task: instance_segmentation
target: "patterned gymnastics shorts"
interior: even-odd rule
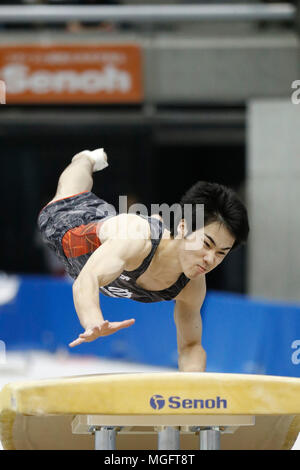
[[[41,233],[44,243],[52,250],[53,250],[65,266],[67,271],[72,277],[76,277],[78,273],[72,272],[72,264],[70,265],[71,260],[66,257],[62,245],[62,240],[64,236],[69,230],[82,225],[86,225],[92,222],[98,222],[106,218],[117,215],[114,207],[91,192],[87,191],[73,196],[58,200],[45,206],[41,211],[38,217],[38,227]]]

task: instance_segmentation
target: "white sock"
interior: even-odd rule
[[[108,166],[107,157],[106,153],[105,153],[103,148],[101,148],[91,151],[86,150],[85,152],[93,159],[95,163],[94,162],[93,172],[96,172],[101,170],[107,167]]]

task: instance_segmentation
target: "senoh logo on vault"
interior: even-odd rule
[[[153,395],[150,399],[150,404],[153,409],[158,410],[163,409],[166,405],[168,408],[175,409],[182,408],[187,409],[191,408],[196,409],[221,409],[219,408],[227,409],[227,400],[218,396],[215,398],[200,399],[198,398],[184,398],[184,399],[178,396],[172,396],[165,398],[161,395],[157,394],[158,395]]]

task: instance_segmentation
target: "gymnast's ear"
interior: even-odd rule
[[[178,224],[177,229],[177,234],[175,238],[177,239],[184,238],[186,237],[188,233],[187,224],[185,220],[186,219],[181,219]]]

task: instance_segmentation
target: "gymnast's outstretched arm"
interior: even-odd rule
[[[179,370],[183,372],[204,372],[206,368],[206,353],[202,345],[202,321],[200,311],[202,305],[206,294],[205,276],[201,276],[195,280],[191,280],[176,299],[174,314],[174,318],[177,330],[178,362]]]
[[[120,239],[115,237],[106,239],[102,245],[94,252],[85,265],[73,285],[73,295],[74,305],[81,324],[85,331],[76,340],[69,344],[70,347],[76,346],[84,342],[89,342],[94,340],[101,336],[110,335],[123,328],[129,327],[134,324],[134,319],[127,320],[120,322],[109,322],[104,320],[100,306],[99,297],[99,287],[107,285],[119,276],[122,272],[128,268],[128,264],[138,257],[145,257],[151,247],[151,242],[147,238],[135,239]]]

